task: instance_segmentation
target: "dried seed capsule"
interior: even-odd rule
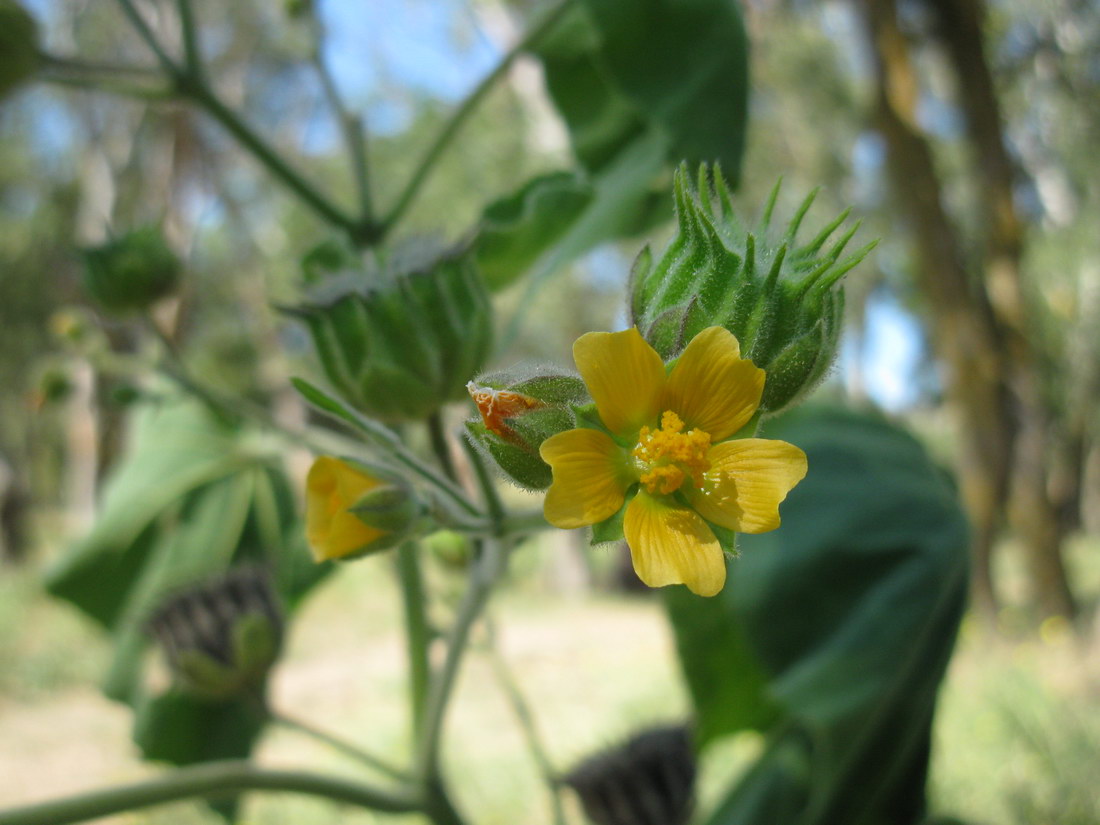
[[[696,764],[690,731],[686,726],[678,725],[646,730],[617,747],[589,758],[564,778],[564,782],[577,793],[588,818],[597,825],[684,825],[689,819],[693,804]]]
[[[160,644],[175,675],[182,686],[206,698],[225,699],[258,689],[262,684],[281,647],[283,631],[282,613],[267,573],[260,568],[247,567],[233,570],[219,578],[180,592],[165,601],[148,621],[147,628]]]

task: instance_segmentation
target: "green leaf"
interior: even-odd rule
[[[47,586],[52,593],[72,602],[102,624],[112,627],[125,603],[124,595],[135,585],[144,558],[149,551],[147,531],[168,508],[195,489],[230,474],[246,465],[249,460],[235,441],[235,434],[197,404],[178,404],[166,406],[150,406],[136,415],[133,438],[126,449],[126,457],[108,481],[97,521],[91,531],[66,552],[47,573]]]
[[[397,438],[388,428],[362,415],[335,397],[329,394],[302,378],[292,377],[291,382],[295,389],[310,403],[319,409],[343,421],[359,432],[385,443],[397,443]]]
[[[694,167],[697,163],[718,161],[734,182],[738,179],[747,115],[748,65],[746,36],[737,3],[726,0],[584,0],[566,22],[540,43],[537,52],[543,63],[551,98],[567,123],[578,159],[589,171],[599,172],[631,144],[658,132],[665,140],[665,158],[674,163],[684,160]]]
[[[275,456],[257,451],[255,434],[244,428],[226,426],[201,405],[184,402],[143,409],[135,418],[132,438],[110,478],[99,519],[85,538],[75,544],[51,571],[47,584],[54,594],[67,599],[101,623],[113,634],[114,656],[104,689],[108,696],[129,703],[136,712],[135,740],[148,758],[182,763],[249,754],[262,721],[249,716],[243,705],[205,702],[176,692],[152,696],[141,682],[141,666],[147,641],[144,626],[154,609],[173,591],[217,575],[236,563],[257,563],[267,567],[288,610],[329,569],[310,561],[290,484]]]
[[[718,161],[729,176],[736,181],[743,151],[747,109],[748,73],[747,40],[737,3],[730,0],[631,0],[583,0],[600,37],[599,62],[618,92],[651,124],[669,136],[669,158],[674,161],[685,160],[692,166],[705,161]]]
[[[264,718],[252,699],[240,699],[227,702],[206,701],[178,690],[171,690],[140,704],[135,718],[134,739],[145,759],[182,765],[211,760],[247,757],[264,724]]]
[[[130,702],[140,676],[141,655],[146,645],[145,622],[156,607],[167,596],[187,585],[225,571],[229,566],[240,541],[253,496],[253,478],[251,473],[240,473],[207,485],[192,493],[182,512],[169,528],[162,531],[141,564],[133,586],[124,594],[119,594],[122,607],[114,624],[114,655],[103,691],[111,698]]]
[[[489,205],[484,211],[474,250],[475,257],[488,287],[493,290],[504,288],[525,272],[543,252],[554,244],[578,217],[593,197],[593,186],[574,173],[558,172],[531,179],[518,191]]]
[[[719,161],[733,182],[738,178],[747,114],[747,43],[737,4],[728,0],[629,0],[583,0],[556,29],[539,42],[535,55],[542,61],[550,97],[566,123],[577,159],[587,172],[592,195],[586,205],[577,200],[553,218],[546,233],[528,225],[516,229],[515,242],[523,254],[491,263],[508,262],[508,269],[491,277],[496,284],[511,283],[526,270],[532,278],[521,307],[528,303],[543,279],[603,241],[640,233],[670,215],[664,172],[673,164]],[[505,200],[510,215],[540,190],[536,179]],[[532,207],[527,208],[533,220],[549,221]],[[512,322],[504,340],[515,333],[518,322]],[[551,235],[557,240],[551,247],[545,242]]]
[[[810,473],[782,505],[783,527],[771,533],[739,537],[742,556],[730,565],[726,589],[711,600],[670,592],[669,605],[681,661],[696,706],[701,742],[751,727],[771,734],[770,745],[759,765],[734,788],[709,821],[714,825],[741,823],[918,822],[922,816],[930,730],[936,694],[951,652],[967,589],[967,531],[954,490],[913,438],[879,418],[845,411],[803,410],[772,423],[765,435],[796,443],[807,452]]]

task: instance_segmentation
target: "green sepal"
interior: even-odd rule
[[[281,633],[272,623],[269,617],[259,613],[248,613],[235,620],[231,629],[231,662],[223,662],[198,649],[180,651],[176,656],[174,666],[180,687],[201,698],[216,701],[222,701],[254,691],[263,683],[271,666],[278,657]]]
[[[737,540],[738,534],[734,531],[708,521],[707,524],[718,540],[723,552],[732,557],[736,558],[740,556],[740,551],[738,547]]]
[[[268,617],[259,613],[250,613],[243,616],[234,623],[232,634],[235,664],[246,684],[257,685],[262,683],[271,667],[278,657],[280,650],[282,634],[278,628],[274,627]]]
[[[368,491],[353,505],[347,509],[367,526],[403,537],[425,512],[424,506],[417,496],[412,486],[402,480],[398,480],[392,483],[383,484]]]
[[[552,482],[552,473],[550,467],[541,458],[536,451],[509,441],[490,431],[479,421],[468,421],[466,425],[468,434],[473,444],[485,451],[498,468],[511,480],[522,488],[536,492],[546,490]]]
[[[628,491],[623,505],[615,514],[604,520],[593,525],[591,529],[590,545],[595,546],[601,544],[625,540],[623,526],[626,510],[630,502],[637,493],[637,487],[633,491]]]
[[[434,253],[422,260],[410,261],[408,255],[394,254],[383,269],[376,271],[353,269],[328,277],[312,289],[306,302],[283,310],[304,322],[311,336],[324,373],[344,403],[372,417],[392,422],[426,418],[446,403],[463,397],[466,382],[476,373],[492,349],[492,314],[488,294],[470,253],[461,249]]]
[[[198,650],[187,650],[179,653],[176,660],[176,674],[181,687],[197,696],[213,700],[228,698],[239,693],[240,680],[235,670]]]
[[[582,428],[597,430],[606,434],[614,438],[614,436],[606,426],[600,417],[595,402],[580,406],[574,406],[572,410],[575,417],[577,427]]]

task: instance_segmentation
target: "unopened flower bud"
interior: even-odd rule
[[[689,729],[683,726],[669,726],[642,732],[619,747],[591,757],[565,777],[565,783],[578,794],[587,817],[597,825],[686,825],[692,810],[696,772],[696,762]]]
[[[33,17],[15,0],[0,0],[0,90],[0,99],[6,97],[11,91],[31,77],[37,70],[40,62],[38,26]]]
[[[420,264],[395,261],[383,272],[349,272],[328,277],[318,284],[306,303],[286,310],[306,322],[327,378],[351,406],[373,417],[392,422],[426,418],[447,402],[461,398],[465,382],[478,371],[490,350],[492,335],[491,307],[481,277],[467,254],[457,252],[438,255]]]
[[[539,447],[548,437],[577,426],[573,405],[588,401],[587,391],[582,381],[576,376],[542,370],[525,372],[517,371],[488,375],[467,384],[467,389],[479,412],[481,419],[467,422],[467,430],[474,442],[485,450],[506,475],[522,487],[533,490],[545,490],[552,481],[551,469],[539,456]]]
[[[316,561],[353,558],[393,547],[426,525],[425,508],[409,483],[389,469],[349,459],[321,456],[314,461],[306,480],[306,529],[308,541]]]
[[[810,241],[800,244],[796,239],[803,219],[816,195],[816,190],[805,199],[778,239],[768,235],[777,187],[772,194],[758,230],[748,231],[734,214],[729,192],[719,168],[700,167],[698,185],[693,185],[684,165],[676,173],[674,188],[679,231],[661,258],[655,261],[647,247],[637,259],[632,276],[631,309],[633,320],[646,339],[665,359],[674,358],[700,330],[719,324],[734,334],[741,344],[741,353],[767,372],[760,410],[771,415],[799,400],[823,378],[836,355],[843,312],[841,278],[867,256],[874,242],[843,258],[842,252],[858,228],[858,222],[827,247],[827,243],[848,217],[848,210],[820,230]]]
[[[441,530],[424,537],[422,544],[426,551],[448,567],[459,569],[465,569],[473,557],[474,549],[470,538],[458,532],[450,530]]]
[[[135,230],[97,247],[84,250],[85,272],[84,285],[90,296],[107,311],[122,313],[144,310],[176,289],[182,265],[157,227],[150,226]]]
[[[282,615],[268,575],[258,568],[244,568],[230,572],[218,579],[179,593],[164,603],[149,620],[148,629],[161,645],[177,680],[188,690],[210,699],[226,699],[258,690],[279,653],[283,631]]]
[[[366,493],[349,509],[358,519],[368,526],[394,534],[404,534],[414,522],[423,514],[424,508],[416,496],[411,486],[404,482],[399,481],[378,486]]]

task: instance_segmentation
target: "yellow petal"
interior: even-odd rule
[[[555,435],[542,442],[539,455],[552,467],[553,481],[544,500],[544,515],[548,522],[560,528],[569,529],[598,523],[615,514],[623,505],[625,491],[631,481],[626,475],[624,451],[606,433],[588,429],[573,429]]]
[[[647,344],[635,327],[618,333],[588,333],[578,338],[573,347],[573,355],[578,369],[596,405],[603,423],[616,435],[629,435],[637,432],[642,425],[654,424],[662,411],[660,405],[662,388],[666,380],[663,362],[655,350]]]
[[[348,507],[356,503],[366,492],[382,483],[379,479],[365,473],[334,457],[322,456],[315,460],[307,476],[306,485],[306,534],[315,560],[319,561],[340,558],[358,551],[385,534],[383,531],[368,526],[348,511]]]
[[[763,533],[780,526],[778,506],[792,488],[805,476],[807,469],[806,456],[801,449],[784,441],[761,439],[739,439],[714,445],[707,455],[711,465],[705,476],[704,488],[688,491],[689,502],[706,520],[735,531],[746,533]]]
[[[682,418],[688,429],[698,429],[709,433],[715,442],[730,436],[747,423],[758,407],[766,375],[749,360],[740,358],[739,344],[736,337],[722,327],[709,327],[694,337],[681,355],[668,378],[662,408],[674,411]]]
[[[712,596],[722,589],[726,576],[725,557],[712,531],[697,514],[685,508],[669,506],[641,491],[627,507],[624,523],[624,532],[630,548],[635,571],[644,583],[652,588],[682,582],[697,595]]]

